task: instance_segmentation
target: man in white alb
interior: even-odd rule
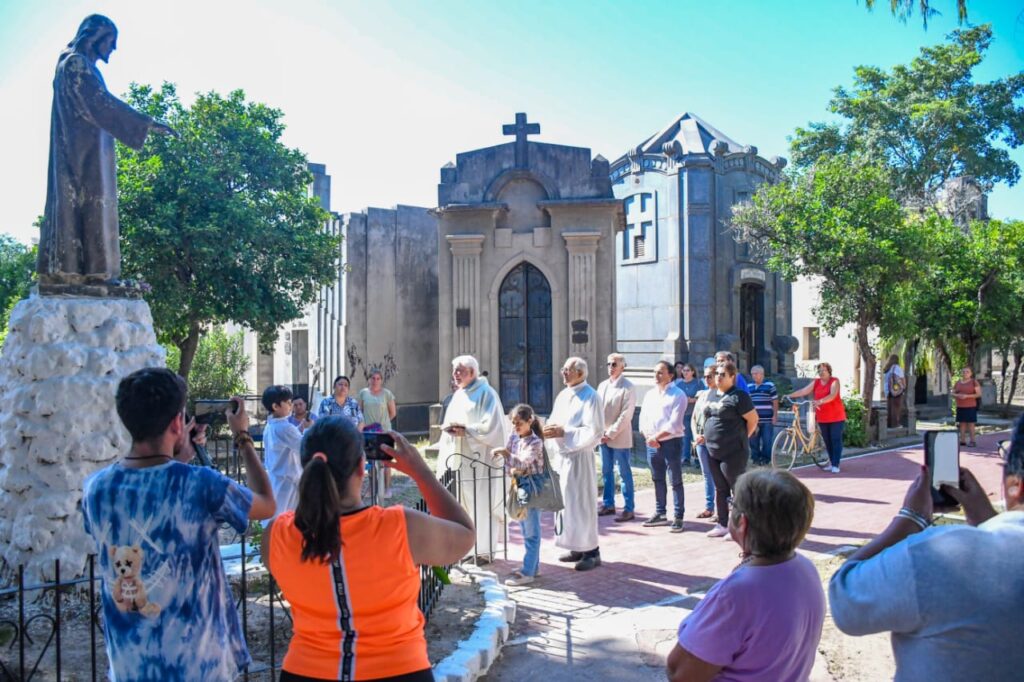
[[[571,357],[565,363],[561,371],[563,381],[566,387],[557,396],[543,434],[552,465],[559,475],[564,505],[561,534],[556,537],[556,546],[569,550],[567,554],[560,556],[559,561],[575,563],[575,570],[584,571],[598,567],[601,563],[598,541],[596,473],[594,452],[604,431],[603,412],[600,397],[595,389],[586,383],[588,368],[583,358]]]
[[[460,476],[461,502],[473,519],[477,535],[474,553],[479,558],[493,560],[498,542],[503,536],[502,521],[504,517],[503,460],[491,454],[494,449],[505,447],[508,436],[508,422],[498,394],[489,384],[487,378],[479,376],[479,365],[475,358],[469,355],[456,357],[452,362],[453,378],[458,387],[447,408],[438,447],[438,474],[447,469],[459,470]]]

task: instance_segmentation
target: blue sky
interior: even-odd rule
[[[102,69],[110,89],[121,94],[130,82],[173,81],[186,98],[196,91],[244,89],[249,97],[283,109],[288,127],[284,140],[326,166],[333,179],[333,209],[341,212],[394,204],[435,205],[438,169],[458,152],[504,142],[500,127],[521,110],[543,126],[540,141],[585,146],[613,160],[684,111],[695,112],[741,143],[756,145],[764,156],[788,155],[787,138],[795,127],[827,118],[826,106],[834,86],[850,83],[855,64],[890,65],[911,60],[922,46],[939,42],[956,26],[954,0],[933,0],[944,15],[932,18],[926,32],[917,16],[903,25],[882,8],[869,13],[858,0],[677,0],[673,2],[471,2],[466,0],[339,2],[305,0],[228,2],[64,1],[0,0],[0,146],[4,151],[0,174],[5,200],[0,208],[0,229],[27,241],[44,201],[52,70],[57,56],[86,14],[101,11],[120,26],[119,49]],[[989,80],[1024,69],[1024,0],[969,0],[971,23],[992,22],[996,39],[976,77]],[[989,201],[993,216],[1024,218],[1024,185],[997,187]],[[1024,166],[1024,150],[1016,151],[1013,158]]]

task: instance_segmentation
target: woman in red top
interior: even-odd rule
[[[842,455],[842,441],[846,418],[845,408],[840,393],[840,385],[838,379],[832,376],[832,365],[824,362],[817,365],[818,378],[803,388],[790,394],[788,398],[801,397],[813,393],[813,405],[816,410],[816,421],[822,435],[830,460],[832,473],[840,473],[839,465]]]
[[[364,506],[359,492],[365,472],[362,436],[346,417],[323,417],[305,432],[301,447],[302,472],[297,509],[280,515],[265,529],[261,544],[263,559],[292,609],[294,631],[279,679],[283,681],[372,680],[394,682],[424,682],[433,680],[424,633],[424,618],[418,607],[420,583],[419,565],[445,565],[460,560],[472,547],[476,537],[470,517],[451,494],[441,485],[418,453],[401,435],[391,432],[396,447],[380,446],[394,460],[384,464],[407,474],[418,484],[431,515],[402,507]]]
[[[956,401],[956,421],[958,425],[960,445],[966,445],[970,447],[976,447],[975,432],[977,417],[978,400],[981,396],[981,386],[974,377],[973,370],[969,367],[964,367],[961,373],[961,380],[954,385],[952,394]],[[969,441],[965,443],[965,439],[969,434]]]

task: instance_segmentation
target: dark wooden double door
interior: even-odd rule
[[[552,314],[550,285],[542,273],[531,264],[524,262],[515,267],[503,280],[499,295],[499,365],[500,383],[499,392],[506,411],[518,403],[529,403],[537,413],[549,414],[552,404]]]

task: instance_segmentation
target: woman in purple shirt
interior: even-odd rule
[[[680,625],[677,644],[667,658],[667,678],[673,682],[710,680],[796,682],[809,679],[825,616],[825,600],[821,580],[811,560],[794,552],[806,535],[813,519],[814,499],[808,488],[788,472],[763,469],[743,474],[737,481],[729,524],[732,539],[742,548],[742,562],[730,575],[718,582]]]

